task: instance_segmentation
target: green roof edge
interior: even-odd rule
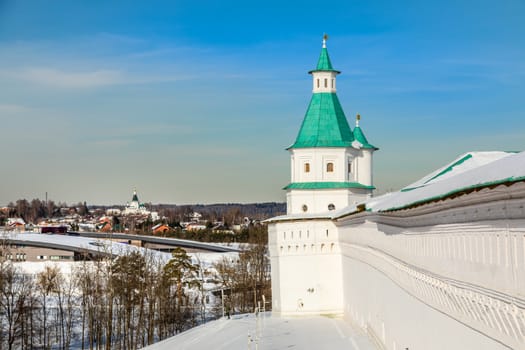
[[[372,190],[376,187],[361,184],[356,182],[294,182],[296,183],[291,183],[284,187],[285,190],[292,189],[306,190],[317,189],[332,189],[347,188],[368,189]]]
[[[424,182],[424,184],[426,184],[431,181],[441,176],[450,171],[456,166],[461,164],[469,159],[473,157],[470,153],[465,156],[452,164],[431,178]]]
[[[353,132],[354,139],[361,143],[362,147],[362,148],[369,149],[380,150],[377,147],[369,143],[360,126],[355,126]]]
[[[483,188],[491,186],[495,186],[507,183],[513,183],[523,181],[525,181],[525,176],[518,177],[510,177],[503,179],[482,183],[464,187],[450,191],[446,193],[423,199],[403,205],[398,207],[394,207],[377,211],[379,212],[383,212],[399,210],[416,205],[443,199],[450,196],[460,192],[474,190]]]

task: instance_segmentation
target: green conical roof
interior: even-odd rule
[[[312,97],[299,132],[295,142],[289,149],[294,148],[327,147],[351,147],[354,140],[354,136],[345,116],[337,96],[335,93],[314,93]]]
[[[361,144],[361,148],[364,148],[373,149],[377,150],[378,148],[368,143],[367,139],[362,130],[360,127],[361,126],[356,126],[353,131],[353,135],[356,141],[357,141]]]
[[[316,69],[309,72],[310,73],[317,71],[332,71],[337,73],[341,73],[340,72],[334,69],[331,62],[328,52],[326,47],[323,47],[317,64]]]
[[[334,70],[331,63],[328,53],[328,52],[326,48],[322,48],[322,49],[318,62],[316,69],[317,70]]]
[[[132,201],[136,201],[137,202],[139,201],[138,198],[136,191],[134,191],[132,199]]]

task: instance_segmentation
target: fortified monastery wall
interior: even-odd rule
[[[525,349],[525,182],[520,182],[510,186],[502,185],[419,207],[381,215],[363,213],[338,220],[342,262],[345,318],[365,330],[387,349]]]
[[[333,69],[324,43],[316,70],[311,71],[314,86],[312,99],[295,143],[289,147],[292,163],[292,181],[287,187],[288,214],[269,219],[269,246],[272,269],[272,294],[273,312],[285,315],[327,314],[342,317],[367,333],[380,349],[398,350],[413,349],[525,349],[525,153],[489,152],[473,152],[462,156],[455,161],[397,192],[372,198],[372,154],[377,148],[369,144],[357,120],[354,130],[350,129],[335,94],[335,76],[340,73]],[[324,76],[333,79],[332,90],[322,89]]]

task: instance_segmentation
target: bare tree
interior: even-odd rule
[[[43,325],[42,330],[42,334],[43,338],[41,342],[45,348],[50,348],[51,342],[49,332],[49,323],[48,325],[49,318],[47,306],[48,306],[48,298],[53,294],[60,294],[60,289],[61,277],[59,268],[55,266],[46,266],[43,271],[37,274],[37,285],[40,292],[42,303],[42,308],[41,312]]]
[[[225,257],[214,265],[217,272],[217,277],[226,293],[228,300],[225,301],[227,308],[229,308],[234,312],[246,312],[253,311],[263,300],[263,294],[266,298],[270,297],[271,285],[270,287],[269,261],[267,255],[267,249],[265,245],[254,245],[252,248],[244,252],[240,253],[238,259],[232,259]]]

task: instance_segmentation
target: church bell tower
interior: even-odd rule
[[[372,154],[377,148],[369,143],[359,125],[360,116],[357,117],[355,130],[351,130],[336,93],[336,76],[341,73],[333,68],[326,46],[327,35],[323,39],[322,49],[316,68],[308,73],[312,75],[313,94],[295,142],[288,149],[291,155],[291,183],[284,188],[287,192],[287,214],[317,214],[340,209],[353,205],[371,196],[373,190],[372,169]]]
[[[337,211],[350,207],[372,195],[373,188],[372,167],[372,153],[378,149],[368,142],[359,124],[361,118],[358,114],[354,130],[350,128],[336,93],[336,77],[340,72],[334,69],[328,54],[325,35],[320,56],[316,68],[310,72],[313,80],[313,94],[295,142],[288,149],[291,156],[291,182],[284,188],[287,192],[287,215],[268,219],[268,243],[272,269],[272,306],[275,313],[294,315],[323,314],[340,315],[344,313],[342,263],[339,228],[333,217],[337,216]]]

